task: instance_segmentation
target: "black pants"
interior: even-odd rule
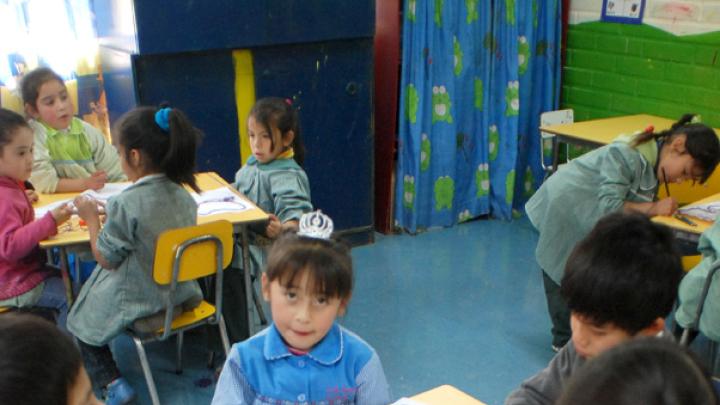
[[[99,389],[105,388],[110,383],[114,380],[120,377],[120,373],[115,362],[111,351],[108,345],[99,346],[95,346],[87,344],[78,339],[77,341],[83,358],[86,369],[94,386]]]
[[[230,267],[225,270],[223,274],[223,303],[222,314],[227,327],[228,337],[231,345],[249,338],[248,319],[248,313],[245,289],[244,275],[242,269]],[[221,351],[222,349],[220,338],[216,327],[209,327],[209,345],[211,349]],[[206,300],[214,303],[214,283],[211,282],[206,285],[201,282],[201,289]]]
[[[548,309],[552,324],[552,345],[556,347],[562,347],[568,342],[571,337],[570,316],[570,311],[565,301],[560,293],[560,285],[556,283],[542,270],[543,281]]]

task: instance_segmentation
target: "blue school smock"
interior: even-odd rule
[[[308,353],[296,356],[290,352],[274,324],[246,341],[233,345],[218,381],[212,403],[213,405],[246,404],[260,405],[289,404],[342,405],[348,404],[383,405],[390,403],[389,389],[380,359],[372,347],[355,334],[334,323],[326,336]]]
[[[702,255],[702,261],[684,276],[679,289],[679,299],[680,303],[675,315],[678,324],[685,328],[689,327],[696,318],[698,304],[700,300],[703,288],[712,266],[719,259],[718,252],[720,252],[720,218],[714,224],[701,235],[698,244],[698,249]],[[720,341],[720,270],[713,278],[703,309],[698,329],[709,338],[715,341]]]
[[[150,175],[142,178],[116,196],[109,200],[106,207],[107,219],[98,237],[97,248],[106,260],[117,267],[113,270],[105,269],[98,265],[82,288],[78,297],[71,309],[67,323],[68,330],[80,340],[90,345],[99,346],[106,344],[128,327],[137,319],[151,315],[165,309],[169,286],[159,286],[152,277],[156,242],[160,233],[169,229],[196,225],[197,205],[187,190],[162,175]],[[190,299],[199,300],[203,297],[197,281],[178,283],[173,304],[178,305]]]
[[[635,147],[630,146],[634,136],[621,136],[612,143],[587,153],[564,166],[546,180],[540,188],[527,203],[525,209],[530,220],[539,233],[539,238],[536,250],[536,259],[542,270],[554,281],[559,284],[563,276],[566,262],[575,245],[588,234],[600,218],[610,213],[622,210],[625,202],[652,202],[656,194],[658,182],[655,171],[655,167],[658,160],[658,146],[656,142],[650,141]]]

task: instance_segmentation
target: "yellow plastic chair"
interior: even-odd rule
[[[687,256],[682,256],[681,259],[683,270],[683,271],[687,273],[688,272],[692,269],[699,264],[702,258],[702,255],[689,255]]]
[[[163,326],[149,333],[140,333],[133,330],[127,331],[135,343],[153,404],[160,403],[144,347],[144,343],[155,341],[162,341],[173,335],[177,335],[177,371],[181,373],[182,363],[182,344],[184,331],[208,324],[218,324],[226,356],[230,348],[225,324],[222,314],[222,291],[223,271],[230,263],[233,253],[233,228],[230,222],[222,220],[194,226],[169,230],[162,233],[156,243],[153,277],[156,283],[170,287],[164,318]],[[215,306],[203,300],[197,307],[174,316],[174,312],[179,310],[172,303],[177,283],[203,278],[215,275]]]

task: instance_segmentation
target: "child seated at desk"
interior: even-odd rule
[[[586,361],[623,342],[640,336],[655,336],[664,332],[665,318],[672,309],[683,272],[679,256],[676,252],[672,233],[668,228],[654,223],[644,215],[613,213],[601,219],[589,234],[574,249],[568,260],[562,283],[561,291],[571,311],[572,338],[556,355],[545,369],[526,381],[506,399],[506,405],[535,404],[554,404],[562,393],[569,379]]]
[[[49,68],[38,68],[25,75],[21,82],[21,90],[26,112],[31,119],[30,124],[35,133],[34,158],[31,181],[40,193],[71,192],[80,192],[89,189],[97,190],[102,188],[106,182],[124,181],[126,178],[120,166],[120,160],[114,148],[106,142],[104,135],[96,128],[74,116],[74,107],[62,78]]]
[[[60,328],[65,328],[65,320],[68,311],[64,284],[57,270],[47,266],[45,254],[38,246],[39,242],[57,233],[57,226],[71,218],[71,209],[65,205],[57,207],[36,221],[34,211],[29,198],[32,194],[25,189],[25,181],[30,177],[33,155],[33,132],[22,116],[5,109],[0,109],[0,196],[0,278],[0,307],[43,307],[57,311],[57,321]]]
[[[380,360],[374,349],[356,335],[337,324],[336,317],[345,313],[352,291],[352,260],[347,248],[329,238],[332,232],[332,220],[318,211],[303,215],[300,221],[298,234],[286,233],[274,243],[269,254],[267,270],[262,276],[262,295],[270,304],[273,322],[268,328],[249,339],[233,346],[220,376],[212,404],[230,404],[324,403],[377,405],[390,403],[388,387]]]
[[[190,194],[181,184],[186,184],[197,191],[194,174],[195,152],[200,133],[178,109],[144,107],[133,110],[121,118],[114,132],[124,172],[134,184],[108,201],[106,208],[106,221],[101,230],[97,202],[83,195],[74,199],[79,215],[87,224],[92,252],[99,265],[82,288],[68,318],[68,328],[77,338],[88,371],[94,385],[102,389],[104,398],[108,404],[126,404],[136,396],[134,390],[120,374],[108,345],[110,341],[139,320],[164,310],[170,287],[158,285],[153,278],[153,263],[157,238],[164,230],[196,225],[197,206]],[[196,281],[179,282],[174,293],[174,305],[190,306],[201,299],[201,291]]]
[[[254,229],[250,232],[249,261],[249,270],[253,276],[259,273],[265,266],[265,248],[285,230],[297,230],[298,222],[301,215],[312,210],[309,181],[302,167],[304,155],[304,149],[300,132],[298,113],[289,99],[269,97],[258,100],[250,111],[247,124],[249,142],[252,154],[236,174],[233,186],[261,209],[270,215],[270,221],[261,229]],[[238,342],[248,338],[247,319],[237,316],[245,310],[245,298],[242,273],[230,268],[226,273],[223,311],[227,325],[230,342]],[[236,245],[234,268],[241,268],[242,246]]]
[[[0,400],[3,404],[24,405],[44,404],[49,405],[100,405],[92,390],[91,384],[82,362],[81,356],[70,337],[45,320],[30,315],[4,314],[0,316],[0,391]]]
[[[648,337],[636,339],[613,348],[590,361],[572,378],[557,405],[574,405],[578,404],[591,405],[633,405],[642,404],[665,405],[718,405],[718,399],[709,374],[689,350],[670,341]]]

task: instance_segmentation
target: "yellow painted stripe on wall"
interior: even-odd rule
[[[255,86],[252,56],[251,50],[235,50],[233,53],[233,60],[235,75],[235,92],[239,131],[240,147],[240,157],[243,165],[251,154],[247,133],[247,121],[249,112],[255,101]]]

